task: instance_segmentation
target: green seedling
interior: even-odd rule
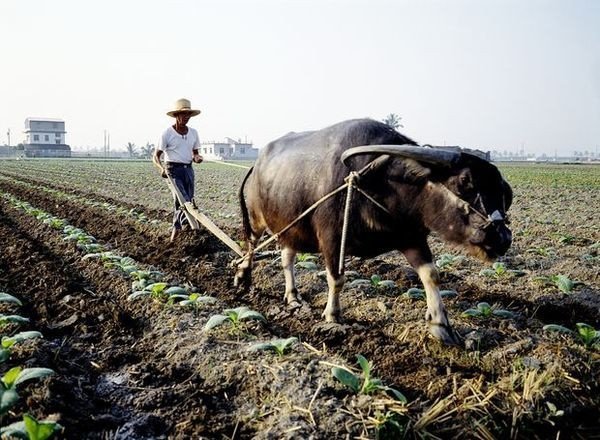
[[[197,293],[193,293],[189,294],[185,293],[177,293],[169,295],[169,303],[173,303],[177,299],[181,300],[177,303],[181,306],[190,307],[195,310],[194,311],[198,310],[201,305],[208,304],[213,304],[217,302],[216,298],[209,296],[201,295]],[[185,288],[181,290],[185,292]]]
[[[130,257],[120,257],[112,259],[114,260],[105,263],[105,267],[114,268],[122,272],[127,275],[135,271],[138,271],[135,260]]]
[[[82,258],[83,260],[90,259],[98,259],[105,264],[107,264],[113,261],[117,260],[121,258],[121,256],[115,254],[111,251],[101,251],[99,252],[93,252],[85,254]],[[95,242],[94,244],[86,245],[88,247],[96,245]]]
[[[230,323],[232,327],[232,331],[238,333],[244,321],[253,320],[267,322],[263,315],[258,312],[249,309],[248,307],[243,306],[237,308],[224,310],[222,314],[213,315],[208,321],[204,328],[204,332],[226,323]]]
[[[62,219],[54,217],[50,217],[43,220],[43,223],[47,224],[54,229],[58,229],[58,230],[62,229],[66,225],[66,221]]]
[[[368,286],[380,289],[388,289],[395,288],[396,286],[395,282],[391,280],[383,280],[380,275],[375,274],[370,277],[370,279],[358,278],[349,283],[349,287],[355,287]]]
[[[294,337],[287,338],[277,339],[268,342],[262,343],[253,344],[249,349],[251,351],[275,351],[280,358],[298,341],[298,338]]]
[[[556,256],[556,252],[555,252],[553,247],[536,247],[538,248],[533,248],[527,249],[526,253],[532,253],[539,256],[549,258],[547,257],[552,257]]]
[[[409,421],[407,416],[393,411],[388,411],[384,413],[380,411],[375,411],[375,416],[372,420],[375,422],[376,436],[377,439],[397,439],[406,437],[407,426]]]
[[[383,385],[381,379],[377,378],[371,376],[371,366],[368,360],[363,355],[357,355],[357,359],[362,371],[362,378],[358,375],[355,374],[348,369],[343,367],[333,367],[331,371],[333,376],[339,381],[356,393],[361,394],[372,394],[381,391],[391,393],[395,398],[397,400],[404,404],[407,404],[407,399],[401,392],[394,388]]]
[[[48,420],[39,421],[34,417],[28,414],[23,414],[23,421],[14,423],[5,427],[0,428],[0,436],[3,438],[18,438],[30,440],[46,440],[52,437],[55,433],[60,432],[63,428],[60,424],[54,421]]]
[[[581,258],[584,262],[592,264],[596,264],[600,263],[600,256],[596,254],[590,253],[586,253],[581,256]]]
[[[464,258],[463,256],[456,256],[449,254],[441,254],[435,262],[435,265],[442,271],[446,271],[455,268],[463,262]]]
[[[144,296],[148,296],[153,299],[160,300],[169,296],[166,292],[168,284],[164,282],[157,282],[145,286],[143,290],[136,291],[128,296],[128,300],[133,300]]]
[[[69,241],[76,241],[77,245],[81,245],[81,249],[84,249],[84,245],[90,244],[96,241],[94,237],[88,234],[81,230],[74,230],[68,234],[62,240]]]
[[[296,266],[309,270],[313,271],[319,269],[315,262],[319,258],[313,254],[307,253],[300,253],[296,255]]]
[[[415,300],[425,300],[426,298],[426,294],[424,289],[416,288],[412,287],[414,288],[410,288],[405,292],[403,294],[404,297]]]
[[[347,282],[348,281],[357,279],[361,276],[360,275],[357,271],[350,270],[344,272],[344,276]],[[320,278],[325,279],[327,278],[327,271],[323,270],[319,271],[316,275]]]
[[[135,291],[143,290],[147,285],[158,282],[162,279],[164,275],[162,272],[153,270],[135,270],[128,274],[133,279],[132,286],[132,290]]]
[[[497,278],[495,279],[511,276],[521,276],[525,275],[525,271],[507,269],[505,264],[501,262],[494,262],[491,269],[484,269],[480,271],[480,275],[492,278]]]
[[[370,279],[371,283],[372,286],[379,289],[386,289],[395,288],[396,286],[395,282],[391,280],[383,280],[380,275],[373,274]]]
[[[416,288],[410,288],[402,294],[406,298],[416,300],[426,300],[426,293],[424,289]],[[442,298],[453,298],[458,296],[458,293],[454,290],[441,290],[439,293]]]
[[[587,347],[592,347],[600,345],[600,332],[590,325],[585,323],[576,323],[577,331],[575,331],[563,326],[555,324],[549,324],[544,326],[542,330],[546,331],[555,332],[564,334],[568,334],[573,336]]]
[[[299,262],[310,261],[314,261],[318,259],[319,258],[315,255],[308,253],[298,253],[296,256],[296,260]]]
[[[21,324],[29,322],[29,319],[21,316],[19,315],[8,315],[0,314],[0,329],[1,329],[10,324]]]
[[[12,351],[12,346],[25,340],[39,338],[43,337],[41,333],[36,331],[27,331],[18,333],[12,336],[3,336],[0,345],[0,363],[4,362],[10,358]]]
[[[37,218],[43,218],[48,215],[46,212],[38,208],[29,207],[31,208],[27,209],[28,214],[29,214]]]
[[[566,293],[572,293],[573,289],[577,286],[582,284],[581,282],[575,281],[571,279],[564,275],[553,275],[549,276],[539,276],[534,278],[534,281],[542,284],[543,285],[548,285],[557,287],[561,292]]]
[[[3,415],[18,401],[19,396],[16,390],[16,386],[28,380],[42,378],[54,374],[53,370],[46,368],[29,368],[23,369],[19,365],[9,370],[1,377],[0,386],[0,414]]]
[[[600,343],[600,331],[596,329],[590,325],[585,323],[576,323],[577,330],[577,334],[581,342],[587,347],[591,347],[595,345]]]
[[[549,411],[549,416],[555,418],[559,417],[563,417],[565,413],[564,410],[559,410],[556,405],[550,402],[545,402],[547,407]],[[548,418],[544,419],[549,422],[552,426],[556,426],[554,422]]]
[[[7,293],[1,292],[0,293],[0,302],[6,303],[10,303],[18,305],[18,306],[22,306],[22,305],[21,301],[17,298]]]
[[[573,244],[577,239],[578,238],[570,234],[559,234],[557,235],[556,236],[558,241],[562,244]]]
[[[68,234],[75,233],[84,232],[83,230],[72,225],[67,225],[63,228],[63,232],[66,234]]]
[[[479,302],[476,308],[472,308],[464,311],[461,316],[468,317],[474,317],[487,319],[493,316],[501,318],[514,318],[515,314],[507,310],[499,309],[491,306],[486,302]]]
[[[101,253],[105,251],[105,247],[102,245],[98,243],[91,243],[87,244],[82,244],[79,246],[82,251],[86,253],[84,256],[84,259],[87,254]]]
[[[439,293],[442,298],[454,298],[458,296],[458,292],[454,290],[441,290]]]

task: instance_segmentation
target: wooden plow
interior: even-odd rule
[[[232,250],[241,257],[243,257],[244,253],[238,244],[232,239],[195,206],[194,202],[186,202],[182,194],[171,177],[167,173],[166,181],[169,188],[174,196],[179,201],[180,207],[184,213],[192,229],[199,229],[201,225],[214,235]]]

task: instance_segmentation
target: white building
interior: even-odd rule
[[[239,141],[227,137],[224,142],[201,142],[200,153],[203,156],[208,160],[256,160],[258,156],[258,149],[253,147],[253,144]]]
[[[71,149],[65,142],[65,122],[59,119],[45,118],[34,118],[30,117],[25,120],[25,135],[24,148],[26,157],[71,157]]]

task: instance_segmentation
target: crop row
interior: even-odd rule
[[[28,341],[43,337],[39,331],[15,331],[18,327],[29,322],[29,319],[20,315],[0,313],[0,370],[0,425],[4,425],[8,415],[15,416],[14,408],[21,399],[17,389],[22,383],[35,379],[41,379],[55,373],[52,369],[40,367],[24,368],[19,365],[11,367],[13,354],[15,347]],[[53,434],[62,430],[62,426],[53,420],[40,420],[26,411],[22,416],[22,420],[0,427],[0,435],[4,438],[23,438],[31,440],[44,440],[50,438]],[[15,306],[22,306],[21,301],[14,296],[4,292],[0,292],[0,307],[3,312]]]
[[[9,177],[0,175],[0,180],[4,180],[27,189],[37,191],[41,191],[62,200],[66,200],[104,210],[110,213],[130,218],[140,223],[165,227],[166,223],[156,219],[151,219],[144,213],[132,208],[128,208],[111,203],[95,200],[89,197],[81,196],[77,194],[67,192],[39,184],[35,184],[20,180],[14,177]]]
[[[84,192],[90,192],[131,204],[142,204],[152,209],[166,209],[172,205],[172,197],[166,185],[149,162],[96,162],[76,161],[67,163],[59,161],[3,161],[0,172],[11,177],[24,177],[54,186],[60,182],[64,189],[69,188]],[[238,217],[237,190],[245,172],[242,168],[232,167],[220,164],[209,163],[196,166],[196,203],[208,215],[214,218],[230,219]]]
[[[153,267],[142,267],[130,257],[119,255],[118,250],[110,250],[82,229],[74,227],[64,220],[54,216],[16,198],[6,192],[2,196],[10,205],[35,218],[47,226],[62,234],[64,241],[75,243],[76,247],[81,251],[81,260],[96,260],[102,263],[107,270],[116,271],[125,278],[131,281],[131,292],[128,297],[129,302],[145,298],[157,305],[168,307],[178,306],[192,311],[195,316],[200,317],[200,311],[221,310],[220,312],[210,314],[203,327],[205,332],[216,332],[215,336],[247,341],[247,352],[271,351],[280,358],[284,357],[298,341],[297,337],[277,338],[268,340],[258,341],[254,333],[258,325],[268,323],[262,314],[247,307],[228,308],[218,307],[218,299],[195,291],[192,285],[175,285],[162,281],[166,275]],[[331,367],[331,377],[336,379],[357,395],[375,395],[383,392],[383,396],[376,397],[379,406],[386,402],[390,409],[383,415],[377,415],[379,428],[387,425],[396,426],[401,419],[404,424],[408,423],[405,405],[407,401],[403,394],[395,388],[383,384],[382,380],[372,375],[372,365],[364,356],[357,355],[361,373],[352,368],[325,360],[321,364]],[[398,424],[398,429],[405,429]]]

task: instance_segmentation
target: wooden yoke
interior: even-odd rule
[[[233,240],[223,231],[209,218],[195,207],[193,202],[187,202],[174,182],[168,174],[166,180],[170,190],[179,202],[184,213],[192,229],[199,229],[199,223],[219,239],[232,250],[241,257],[243,257],[244,253],[238,244]]]

